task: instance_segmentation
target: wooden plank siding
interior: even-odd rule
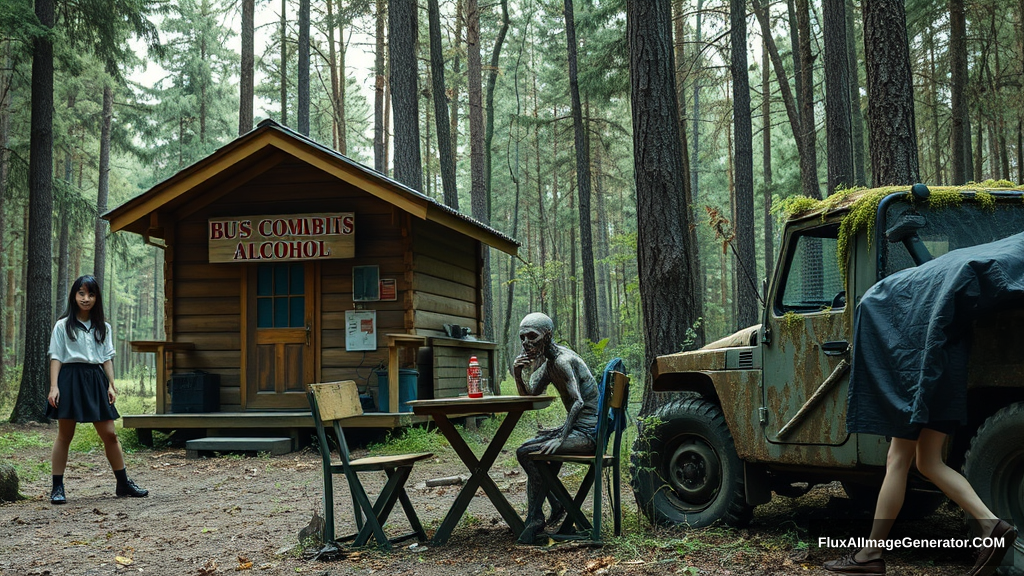
[[[468,327],[478,336],[481,327],[480,306],[481,301],[478,250],[478,242],[454,233],[440,225],[429,221],[414,221],[412,227],[412,301],[408,304],[412,314],[412,327],[415,334],[429,336],[445,336],[444,324],[455,324]]]

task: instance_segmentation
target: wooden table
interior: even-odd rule
[[[462,489],[435,534],[432,542],[437,545],[446,543],[455,527],[461,519],[478,488],[482,489],[517,537],[521,534],[525,527],[523,521],[488,474],[490,469],[523,413],[528,410],[538,410],[546,407],[555,399],[551,396],[486,396],[482,398],[463,397],[429,400],[410,401],[414,414],[431,416],[444,436],[471,472],[471,476]],[[461,436],[450,419],[457,416],[483,413],[508,413],[488,445],[482,457],[478,459]]]

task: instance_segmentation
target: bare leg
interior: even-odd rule
[[[94,426],[99,436],[103,442],[105,454],[113,470],[117,471],[125,468],[123,454],[119,440],[116,434],[114,423],[111,419],[106,421],[94,422]]]
[[[894,521],[903,505],[906,489],[908,473],[916,451],[917,441],[898,438],[892,438],[887,457],[885,478],[880,489],[869,539],[879,540],[887,538]],[[865,547],[854,555],[854,560],[861,562],[881,557],[882,549]]]
[[[947,435],[936,430],[922,429],[917,445],[916,458],[918,470],[938,487],[943,493],[957,504],[972,517],[979,522],[982,534],[988,534],[997,523],[995,515],[982,501],[965,477],[944,463],[942,455],[942,448]]]
[[[58,476],[62,476],[65,471],[68,458],[69,447],[75,433],[76,423],[74,419],[58,419],[58,431],[51,454],[51,463],[52,475]]]

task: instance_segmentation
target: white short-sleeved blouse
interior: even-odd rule
[[[111,326],[105,322],[106,336],[103,343],[96,342],[90,321],[79,322],[86,327],[86,331],[77,330],[75,340],[69,340],[66,330],[67,317],[59,319],[54,327],[51,337],[48,354],[52,360],[57,360],[63,363],[78,363],[101,364],[113,358],[115,354]]]

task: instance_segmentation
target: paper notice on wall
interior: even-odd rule
[[[349,310],[345,312],[346,335],[346,351],[375,351],[377,347],[376,320],[376,311],[358,310]]]

